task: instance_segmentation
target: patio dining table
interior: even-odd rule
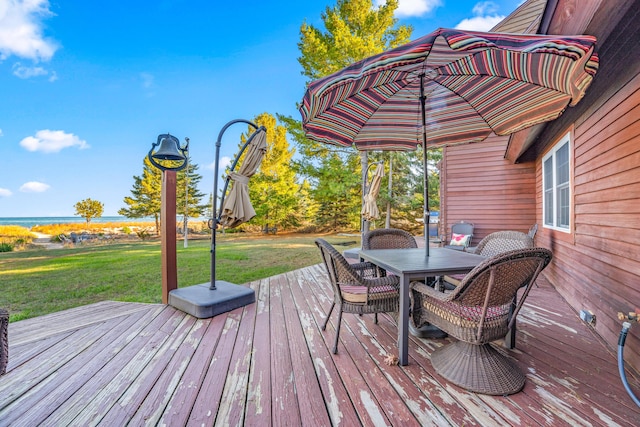
[[[410,284],[411,280],[455,274],[462,274],[468,272],[485,259],[481,256],[461,251],[456,251],[443,248],[433,248],[427,256],[423,247],[414,249],[393,249],[361,250],[359,254],[361,258],[399,276],[400,280],[400,297],[398,325],[398,335],[399,365],[408,365],[408,344],[409,312],[410,304],[409,300]]]

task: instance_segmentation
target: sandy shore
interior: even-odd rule
[[[46,249],[58,249],[63,248],[63,244],[59,242],[52,242],[51,239],[53,236],[37,232],[31,232],[37,236],[32,243],[37,245],[42,246]]]

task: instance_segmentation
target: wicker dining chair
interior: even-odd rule
[[[409,249],[418,247],[414,236],[408,232],[400,229],[390,228],[383,228],[370,231],[364,234],[362,242],[362,249],[366,250],[373,249]],[[386,271],[377,266],[378,276],[386,276]]]
[[[333,289],[334,299],[321,329],[326,331],[326,326],[334,307],[338,305],[338,318],[333,353],[337,355],[337,348],[342,317],[342,313],[367,314],[374,314],[374,322],[378,323],[377,314],[385,312],[391,313],[399,311],[399,280],[398,276],[376,277],[376,269],[373,264],[365,262],[349,264],[343,256],[330,244],[322,239],[314,241],[319,248]]]
[[[9,312],[3,309],[0,309],[0,375],[6,374],[6,369],[8,362],[8,330]]]
[[[527,234],[517,231],[499,231],[490,234],[481,240],[472,253],[487,257],[494,256],[511,250],[533,248],[534,244],[533,238]],[[445,289],[451,289],[460,285],[461,280],[465,277],[465,275],[444,275],[442,286]],[[516,334],[516,328],[514,324],[510,332],[505,339],[504,343],[507,348],[511,349],[515,348]],[[512,302],[512,309],[516,309],[517,300],[515,296]]]
[[[525,377],[516,364],[492,346],[491,342],[505,337],[511,329],[522,306],[538,275],[552,260],[552,252],[544,248],[530,248],[506,252],[487,259],[466,275],[459,286],[449,293],[443,293],[417,282],[413,288],[422,293],[421,321],[433,324],[458,340],[435,350],[431,355],[431,362],[437,373],[452,383],[474,392],[493,395],[507,395],[521,391],[525,382]],[[524,290],[515,309],[511,313],[511,302],[522,286]]]
[[[489,257],[513,250],[530,248],[534,247],[534,243],[533,239],[524,233],[516,231],[499,231],[490,234],[483,238],[473,250],[468,252],[487,257]],[[452,288],[447,285],[458,286],[465,275],[456,275],[444,276],[445,288]]]
[[[401,229],[389,228],[383,228],[370,231],[364,234],[362,245],[362,249],[388,249],[411,248],[416,248],[418,247],[415,239],[413,235]]]

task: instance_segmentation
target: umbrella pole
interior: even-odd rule
[[[427,258],[429,255],[429,247],[428,224],[430,216],[428,198],[428,175],[427,152],[426,116],[426,111],[425,107],[426,101],[426,96],[424,92],[424,74],[420,74],[420,98],[423,140],[423,166],[424,170],[423,177],[424,182],[423,195],[424,198],[423,215],[424,237],[425,241],[425,251]]]
[[[230,172],[234,170],[241,156],[259,129],[263,128],[266,130],[263,125],[259,127],[251,121],[240,119],[236,119],[229,122],[221,129],[216,142],[214,174],[212,217],[211,223],[209,226],[212,230],[211,248],[210,251],[211,255],[210,278],[210,290],[216,290],[216,233],[217,227],[220,222],[222,214],[222,208],[230,179],[228,175],[226,180],[224,188],[222,192],[220,204],[220,211],[218,214],[217,191],[219,172],[219,161],[221,142],[224,133],[230,126],[236,123],[245,123],[257,129],[247,140],[239,152],[230,168]]]
[[[360,153],[361,160],[362,180],[362,194],[361,207],[364,206],[365,201],[365,197],[368,191],[367,187],[369,166],[367,166],[368,162],[368,154],[365,150]],[[364,240],[364,236],[369,232],[370,226],[369,221],[365,219],[362,215],[360,215],[361,235],[361,245]]]

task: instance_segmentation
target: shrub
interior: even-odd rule
[[[144,241],[150,239],[151,237],[151,235],[147,229],[142,229],[137,231],[136,230],[136,235],[142,240]]]
[[[14,248],[12,244],[4,242],[2,243],[0,243],[0,252],[12,252]]]

